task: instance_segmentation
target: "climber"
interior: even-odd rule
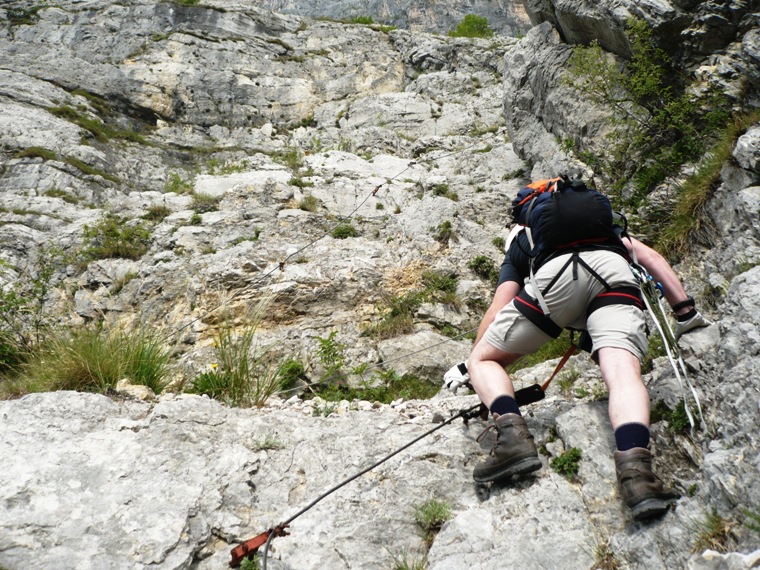
[[[541,192],[529,187],[522,190],[513,203],[514,219],[529,229],[513,238],[502,268],[500,283],[491,306],[483,319],[474,348],[467,365],[475,391],[494,416],[494,423],[487,430],[495,430],[496,437],[491,456],[475,468],[473,475],[477,481],[486,482],[538,470],[541,465],[534,442],[514,398],[514,387],[504,367],[523,355],[532,353],[566,327],[587,330],[593,344],[591,351],[598,362],[610,395],[609,413],[616,440],[615,463],[621,492],[636,521],[656,516],[666,510],[675,497],[651,470],[651,455],[649,451],[649,397],[640,375],[640,360],[646,349],[643,312],[637,284],[628,266],[628,251],[613,228],[610,202],[578,181],[555,179],[541,182],[555,191]],[[686,295],[665,260],[639,242],[631,240],[630,247],[642,252],[641,259],[659,279],[669,284],[678,283],[678,291],[669,290],[668,300],[677,305]],[[681,334],[703,320],[691,302],[681,304],[677,311],[690,313],[687,325],[681,327]],[[461,365],[448,372],[450,378],[465,371]]]
[[[713,323],[707,319],[697,310],[694,299],[687,295],[681,281],[665,258],[656,251],[633,237],[627,235],[622,241],[631,257],[635,257],[638,261],[653,277],[655,281],[663,285],[664,296],[670,305],[676,320],[674,332],[676,340],[688,332],[698,328],[709,326]],[[508,238],[496,288],[492,301],[481,321],[476,334],[474,345],[478,343],[498,312],[510,302],[522,290],[525,280],[529,273],[529,258],[526,253],[529,249],[529,244],[522,225],[516,224],[511,231]],[[444,386],[452,392],[469,383],[469,376],[465,361],[451,367],[444,375]],[[616,233],[621,233],[622,228],[615,226]]]

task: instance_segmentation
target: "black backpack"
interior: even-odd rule
[[[613,222],[613,212],[608,198],[594,189],[589,189],[580,179],[557,178],[533,183],[521,189],[513,202],[513,220],[526,227],[532,250],[528,254],[535,262],[544,261],[556,253],[566,250],[578,250],[613,247],[618,250],[621,243]]]

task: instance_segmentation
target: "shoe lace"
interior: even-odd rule
[[[491,424],[483,430],[480,434],[475,441],[479,443],[483,439],[490,433],[491,439],[491,449],[488,455],[494,455],[496,450],[498,446],[498,442],[500,437],[501,431],[495,424]]]

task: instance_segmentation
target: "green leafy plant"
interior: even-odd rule
[[[53,288],[53,278],[57,267],[65,261],[61,249],[53,247],[43,247],[38,251],[37,262],[19,270],[17,278],[4,287],[0,287],[0,373],[16,368],[30,355],[33,350],[49,333],[51,326],[51,318],[45,310],[45,302]],[[8,265],[0,259],[0,277],[6,277],[2,274],[11,270]]]
[[[69,165],[81,171],[83,174],[97,176],[115,183],[121,182],[119,178],[100,169],[95,168],[76,158],[57,154],[56,152],[40,147],[30,147],[16,153],[15,158],[40,158],[44,160],[58,161]]]
[[[521,369],[528,368],[549,360],[563,356],[571,345],[569,331],[565,330],[559,337],[548,342],[532,354],[524,356],[514,363],[507,367],[507,371],[511,374]]]
[[[44,195],[50,197],[55,197],[60,198],[64,201],[71,204],[77,204],[81,201],[78,197],[74,196],[63,190],[57,189],[51,189],[44,192]]]
[[[478,38],[490,38],[495,34],[490,27],[487,18],[471,14],[467,14],[454,30],[448,32],[448,36],[455,37]]]
[[[297,172],[303,165],[303,157],[300,149],[296,146],[289,146],[280,151],[273,153],[272,158],[276,161],[290,168],[293,172]]]
[[[451,519],[452,513],[451,505],[447,502],[432,498],[416,508],[415,513],[415,523],[423,530],[425,543],[430,546],[434,539],[445,523]]]
[[[472,270],[478,277],[489,281],[495,285],[498,279],[499,271],[492,259],[484,255],[479,255],[472,259],[468,264],[468,268]]]
[[[760,110],[747,113],[737,114],[718,135],[716,141],[697,164],[695,172],[686,179],[677,189],[676,203],[673,211],[659,228],[656,247],[660,250],[669,252],[678,257],[683,256],[688,250],[691,243],[698,240],[704,242],[710,242],[711,226],[705,211],[707,202],[719,186],[723,165],[730,160],[737,140],[748,128],[760,120]]]
[[[317,360],[322,364],[325,369],[325,379],[328,379],[341,376],[343,367],[345,364],[345,351],[346,345],[336,340],[337,331],[331,331],[329,335],[325,338],[317,336],[316,338],[318,345],[314,353]]]
[[[345,239],[351,237],[357,237],[359,234],[355,227],[349,223],[342,223],[334,228],[331,233],[331,236],[336,239]]]
[[[159,222],[163,220],[171,214],[171,209],[164,205],[154,205],[149,207],[146,213],[143,215],[143,219],[150,221],[154,221]]]
[[[269,433],[265,435],[256,439],[255,442],[255,448],[257,451],[276,450],[282,449],[284,447],[283,443],[279,440],[275,434]]]
[[[433,238],[438,242],[442,244],[446,245],[454,235],[453,230],[452,221],[446,220],[442,222],[435,228]]]
[[[319,199],[312,195],[307,195],[302,198],[298,203],[298,209],[314,213],[318,210],[321,203]]]
[[[502,237],[498,236],[492,240],[492,244],[500,251],[503,251],[506,245],[506,240]]]
[[[81,253],[85,261],[110,258],[138,259],[147,252],[150,242],[150,230],[144,226],[142,222],[134,221],[108,212],[93,226],[84,225],[83,234],[83,246]]]
[[[566,398],[572,395],[573,386],[580,376],[580,372],[574,367],[570,367],[569,369],[561,372],[557,380],[557,385],[560,389]]]
[[[580,449],[572,447],[550,461],[550,466],[553,470],[569,479],[573,479],[576,477],[579,470],[582,453]]]
[[[222,198],[208,194],[199,192],[194,192],[192,195],[193,201],[192,208],[195,212],[200,214],[218,210],[218,205]]]
[[[96,140],[100,142],[107,142],[112,139],[121,139],[144,144],[148,144],[146,140],[138,133],[130,130],[115,128],[108,126],[99,119],[90,117],[69,106],[60,106],[47,109],[49,112],[55,116],[71,122],[83,129],[91,133]]]
[[[177,173],[171,172],[167,177],[164,187],[164,192],[182,194],[191,193],[193,188],[193,183],[185,180]]]
[[[760,533],[760,512],[754,512],[750,509],[742,508],[742,513],[745,515],[744,526],[749,529],[757,533]]]
[[[261,570],[260,559],[258,553],[255,553],[251,556],[243,559],[240,565],[240,570]],[[195,5],[200,0],[181,0],[184,2],[190,2]]]
[[[278,368],[278,375],[280,379],[280,384],[279,389],[285,391],[294,387],[298,382],[298,381],[306,378],[305,366],[297,359],[290,358],[281,363]]]
[[[457,296],[458,281],[455,275],[438,273],[433,271],[426,271],[420,277],[422,287],[415,288],[398,295],[385,294],[380,307],[383,313],[380,321],[366,328],[364,333],[379,339],[386,339],[411,332],[414,325],[414,314],[423,302],[435,302],[457,307],[461,305],[461,301]]]
[[[314,183],[303,179],[299,177],[294,177],[289,180],[289,184],[300,188],[313,187]]]
[[[609,163],[602,165],[606,171],[615,173],[614,188],[619,188],[629,180],[633,179],[636,190],[631,200],[633,205],[666,177],[678,171],[681,165],[699,158],[705,150],[705,143],[710,134],[727,120],[728,114],[720,96],[709,94],[700,101],[687,93],[673,69],[668,56],[655,45],[650,28],[644,20],[630,19],[625,30],[631,47],[631,57],[621,66],[609,59],[598,44],[575,47],[569,63],[570,75],[568,83],[596,103],[607,106],[612,112],[616,128],[611,140]]]
[[[453,201],[458,201],[458,194],[450,189],[448,184],[442,183],[440,184],[436,184],[431,187],[431,190],[434,196],[438,196],[445,197]]]

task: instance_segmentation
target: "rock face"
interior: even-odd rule
[[[514,0],[479,0],[440,2],[414,2],[410,0],[334,0],[330,1],[294,0],[266,0],[260,3],[261,7],[278,12],[318,18],[328,18],[336,20],[348,20],[371,17],[374,21],[416,31],[435,32],[444,33],[454,29],[466,14],[472,14],[487,18],[490,27],[498,33],[514,37],[526,31],[530,26],[530,21],[522,2]]]
[[[624,34],[626,22],[631,18],[640,18],[648,23],[662,48],[674,55],[679,55],[692,61],[716,53],[738,39],[751,28],[757,26],[758,2],[749,1],[712,2],[678,1],[609,1],[525,0],[525,6],[533,25],[547,21],[557,28],[564,39],[569,43],[588,44],[595,40],[608,51],[625,57],[631,55],[630,46]]]
[[[164,327],[186,379],[212,366],[211,345],[220,306],[239,313],[265,296],[276,294],[260,330],[261,342],[274,344],[273,361],[296,357],[318,379],[317,342],[334,332],[345,346],[346,366],[417,375],[433,382],[470,351],[462,335],[477,324],[493,287],[468,267],[478,255],[499,263],[510,198],[529,175],[594,171],[563,149],[566,138],[587,149],[601,143],[608,124],[604,112],[569,94],[561,79],[569,52],[567,24],[579,35],[619,29],[627,12],[672,19],[691,56],[711,52],[692,67],[727,86],[759,83],[758,29],[749,25],[752,3],[576,3],[527,3],[533,17],[556,22],[536,25],[524,39],[468,40],[275,14],[252,2],[68,1],[32,7],[26,2],[4,2],[0,12],[0,286],[9,287],[32,271],[48,245],[76,258],[85,242],[82,232],[109,214],[149,230],[148,250],[136,258],[58,264],[45,312],[60,323]],[[652,423],[657,472],[682,495],[671,513],[646,525],[631,522],[614,486],[613,440],[597,367],[584,355],[567,364],[575,384],[555,382],[547,398],[524,411],[547,466],[525,480],[490,486],[474,486],[471,469],[490,449],[475,440],[486,425],[478,419],[446,425],[323,500],[291,522],[291,536],[276,539],[269,554],[269,569],[388,568],[426,556],[430,570],[492,567],[590,569],[608,551],[622,568],[740,569],[759,565],[758,534],[745,524],[760,513],[760,345],[758,304],[760,247],[760,125],[741,135],[708,206],[715,240],[678,266],[702,311],[716,324],[685,335],[679,344],[705,410],[706,431],[677,435],[665,419]],[[170,393],[157,398],[123,387],[127,397],[58,392],[0,401],[0,564],[1,568],[225,569],[231,547],[293,516],[327,490],[476,403],[475,396],[440,394],[430,400],[393,403],[304,401],[281,393],[259,409],[233,409],[204,397]],[[381,320],[388,300],[413,290],[428,269],[458,277],[456,305],[428,301],[415,310],[413,331],[383,340],[362,333]],[[659,358],[646,378],[653,400],[675,407],[682,395],[666,359]],[[428,547],[414,514],[430,498],[450,504],[453,514]],[[713,511],[732,525],[726,554],[699,547],[700,523]],[[573,446],[583,451],[578,477],[570,481],[549,468],[549,461]],[[699,27],[722,17],[733,23],[716,41],[726,48],[713,55]],[[325,13],[406,9],[406,4],[353,5],[320,3]],[[518,387],[546,380],[556,361],[516,373]],[[459,19],[460,3],[435,4],[435,16]],[[334,239],[333,228],[349,221],[358,236]],[[396,16],[414,27],[410,12]]]

